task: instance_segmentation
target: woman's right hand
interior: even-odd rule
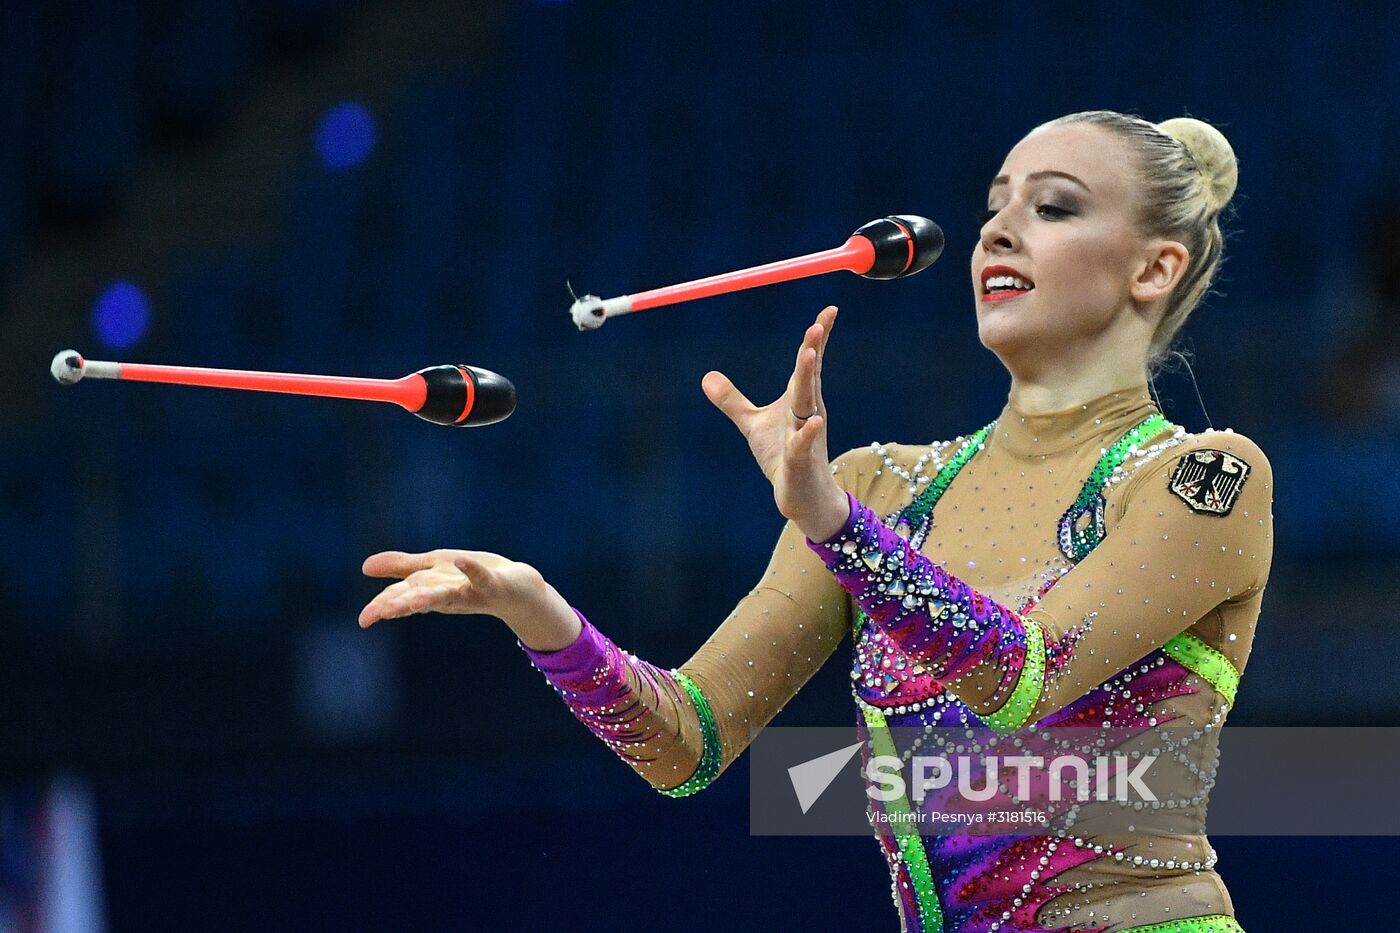
[[[713,370],[702,379],[702,389],[713,404],[729,417],[743,434],[763,474],[773,485],[775,502],[782,515],[796,523],[811,540],[824,541],[838,533],[851,513],[847,496],[833,476],[827,449],[827,412],[821,389],[822,358],[837,314],[835,306],[827,306],[805,332],[793,373],[783,394],[767,406],[757,407],[723,374]]]
[[[400,579],[372,599],[359,614],[359,626],[366,628],[381,620],[428,612],[493,615],[504,620],[525,646],[538,651],[550,651],[565,647],[577,638],[581,625],[575,612],[534,567],[488,552],[442,549],[416,554],[394,551],[376,553],[365,560],[362,571],[369,577]]]

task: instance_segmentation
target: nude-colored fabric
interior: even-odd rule
[[[1049,646],[1096,614],[1060,673],[1048,678],[1032,722],[1058,710],[1188,629],[1224,654],[1240,672],[1246,665],[1272,555],[1272,476],[1268,460],[1248,437],[1225,430],[1191,435],[1147,462],[1128,461],[1129,477],[1106,490],[1108,535],[1099,547],[1071,571],[1056,542],[1057,524],[1106,447],[1155,410],[1144,384],[1050,415],[1026,416],[1008,404],[982,451],[972,458],[938,503],[923,553],[972,587],[1010,608],[1022,612],[1050,578],[1064,575],[1028,614],[1043,625]],[[718,722],[726,768],[834,651],[852,625],[852,603],[792,523],[787,524],[757,585],[681,669],[703,690]],[[1233,912],[1226,891],[1213,871],[1178,871],[1100,859],[1056,878],[1081,888],[1049,903],[1038,919],[1052,928],[1083,924],[1113,930],[1184,917]],[[630,750],[630,764],[655,787],[676,787],[694,771],[703,745],[698,720],[689,700],[637,685],[648,711],[638,731],[654,730],[658,738]],[[1181,455],[1204,448],[1225,451],[1247,462],[1250,472],[1228,516],[1197,512],[1168,488]],[[860,447],[837,458],[833,468],[839,484],[881,517],[911,502],[913,490],[874,449]],[[1181,727],[1218,722],[1225,701],[1195,675],[1199,690],[1167,701],[1155,713]],[[1191,863],[1207,858],[1205,837],[1112,840],[1134,853]],[[988,665],[946,688],[979,713],[993,712],[1006,698],[994,694],[1000,673]],[[933,447],[891,444],[884,449],[892,463],[907,471]],[[1191,746],[1188,764],[1213,772],[1215,730]],[[923,472],[929,476],[958,449],[954,442],[928,463]]]
[[[705,694],[717,722],[722,748],[722,770],[730,765],[760,731],[828,659],[850,631],[852,620],[850,599],[806,544],[805,534],[788,521],[757,584],[686,663],[679,666]],[[653,786],[669,789],[680,785],[694,772],[703,746],[698,716],[684,692],[658,692],[630,669],[625,672],[628,682],[655,717],[637,725],[637,732],[655,731],[659,738],[630,748],[628,763]],[[833,467],[840,486],[860,496],[872,472],[859,466],[863,456],[841,458]]]
[[[1106,541],[1070,572],[1054,540],[1054,528],[1103,449],[1153,411],[1144,388],[1094,402],[1074,413],[1031,419],[1006,411],[985,447],[955,480],[935,511],[936,525],[922,550],[951,573],[1004,605],[1021,610],[1052,577],[1059,580],[1025,617],[1039,622],[1052,646],[1077,630],[1078,638],[1063,669],[1049,675],[1032,721],[1040,721],[1088,694],[1112,699],[1116,726],[1137,715],[1146,729],[1120,752],[1158,753],[1169,739],[1177,750],[1166,757],[1158,778],[1182,799],[1199,798],[1199,803],[1151,814],[1154,826],[1174,825],[1175,830],[1145,831],[1122,835],[1123,816],[1113,803],[1084,806],[1069,843],[1099,855],[1053,877],[1054,885],[1075,888],[1047,905],[1036,915],[1045,928],[1116,930],[1162,920],[1232,912],[1206,838],[1183,827],[1201,826],[1217,759],[1218,726],[1224,721],[1225,701],[1202,679],[1184,670],[1181,685],[1160,702],[1146,702],[1125,678],[1145,669],[1138,662],[1186,627],[1228,657],[1238,671],[1244,668],[1272,551],[1271,485],[1268,462],[1251,442],[1231,432],[1209,432],[1161,450],[1144,463],[1130,458],[1128,479],[1109,488]],[[1170,480],[1183,456],[1204,449],[1226,450],[1249,465],[1249,473],[1227,516],[1198,512],[1171,491]],[[983,715],[999,709],[1006,697],[993,693],[1004,669],[988,662],[946,686],[949,692]],[[1050,513],[1048,530],[1038,515],[1027,524],[1009,495],[1040,485],[1062,500]],[[1090,718],[1084,724],[1098,726],[1105,708],[1097,701],[1065,711]],[[918,451],[892,446],[886,452],[896,464],[905,464]],[[925,720],[901,715],[890,722],[906,726]],[[1171,436],[1144,441],[1147,455]],[[1043,506],[1025,506],[1033,516]]]

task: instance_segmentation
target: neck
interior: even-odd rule
[[[1108,325],[1092,333],[1049,340],[1020,340],[1011,345],[993,349],[1011,375],[1010,401],[1022,414],[1033,415],[1063,411],[1117,390],[1147,384],[1147,353],[1155,318],[1136,307],[1124,306]]]
[[[1135,373],[1100,371],[1087,371],[1067,379],[1045,380],[1023,380],[1013,375],[1008,400],[1017,410],[1029,415],[1046,414],[1066,410],[1120,389],[1134,387],[1147,381],[1145,369]]]
[[[1147,375],[1145,358],[1135,354],[1091,353],[1073,354],[1073,359],[1058,360],[1036,359],[1032,367],[1013,366],[1006,360],[1012,378],[1008,400],[1017,410],[1029,415],[1057,412],[1080,405],[1116,390],[1146,384]]]
[[[1039,398],[1044,407],[1028,411],[1014,393],[998,417],[993,445],[1015,458],[1041,458],[1074,450],[1099,452],[1130,428],[1158,410],[1151,398],[1145,380],[1129,381],[1109,386],[1110,380],[1105,380],[1103,389],[1091,388],[1089,383],[1077,383],[1073,386],[1054,384],[1052,392],[1042,392]],[[1034,398],[1023,392],[1019,399]]]

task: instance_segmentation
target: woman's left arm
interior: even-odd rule
[[[1199,435],[1134,476],[1123,488],[1119,520],[1102,542],[1024,615],[994,602],[910,547],[853,496],[846,526],[823,543],[807,542],[870,618],[907,653],[919,659],[955,695],[1001,731],[1012,731],[1057,711],[1160,647],[1223,603],[1256,595],[1266,582],[1272,555],[1272,469],[1255,443],[1236,433],[1212,431]]]

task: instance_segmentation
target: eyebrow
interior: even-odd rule
[[[1092,193],[1092,189],[1080,179],[1068,173],[1050,170],[1033,172],[1026,177],[1028,181],[1049,177],[1061,178],[1075,183]],[[992,180],[989,187],[992,187],[1009,183],[1009,177],[1005,175],[1000,175]]]

